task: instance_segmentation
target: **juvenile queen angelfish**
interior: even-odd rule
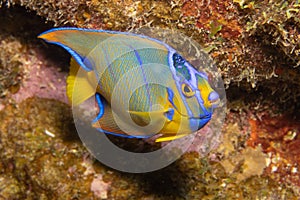
[[[147,138],[157,135],[156,142],[168,141],[176,139],[195,132],[200,129],[211,119],[213,110],[218,105],[219,99],[218,93],[214,91],[208,82],[208,78],[205,73],[199,72],[177,52],[173,48],[161,41],[146,36],[129,33],[110,31],[73,28],[55,28],[38,36],[50,43],[56,44],[67,50],[73,57],[69,76],[67,80],[67,94],[72,104],[79,104],[94,95],[100,112],[92,122],[92,126],[103,133],[130,138]],[[84,75],[75,75],[81,66]],[[74,83],[77,78],[77,84]]]

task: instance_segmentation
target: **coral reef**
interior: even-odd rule
[[[239,152],[236,147],[230,148],[222,146],[217,150],[211,156],[224,154],[225,158],[220,163],[206,157],[201,159],[197,153],[187,153],[176,162],[164,169],[155,172],[144,174],[130,174],[122,173],[109,169],[94,161],[81,143],[76,133],[69,107],[55,100],[39,98],[29,98],[16,106],[8,105],[5,110],[0,112],[1,124],[0,128],[1,138],[0,155],[1,159],[0,166],[0,197],[6,199],[34,199],[38,197],[46,199],[145,199],[203,199],[220,198],[224,199],[261,198],[283,199],[281,198],[295,199],[296,195],[292,189],[283,185],[279,187],[278,183],[267,176],[261,173],[266,160],[266,155],[249,147],[239,157]],[[232,145],[232,138],[238,137],[241,131],[236,124],[229,124],[225,135],[229,134],[223,145]],[[234,169],[227,164],[226,160],[236,165]],[[243,166],[242,172],[238,166]],[[248,156],[254,158],[249,160]]]
[[[70,109],[65,104],[52,100],[33,98],[25,101],[16,108],[12,105],[6,106],[5,111],[1,112],[0,117],[2,122],[0,127],[1,139],[1,178],[0,182],[1,188],[1,197],[5,199],[24,199],[29,198],[33,199],[38,196],[42,198],[56,199],[59,197],[62,199],[70,199],[79,195],[87,197],[92,194],[90,191],[90,183],[93,179],[94,172],[88,172],[91,163],[84,159],[83,155],[88,155],[85,149],[78,141],[77,135],[74,134]]]
[[[3,0],[2,5],[11,6],[17,4],[36,12],[40,16],[44,17],[49,21],[54,22],[55,26],[69,25],[79,27],[119,30],[124,31],[145,26],[178,28],[206,47],[222,71],[225,83],[228,87],[230,83],[241,84],[250,89],[257,86],[269,89],[277,89],[273,82],[269,84],[261,83],[269,80],[280,79],[287,83],[299,85],[280,72],[300,74],[292,67],[299,66],[299,3],[292,1],[248,1],[232,0],[220,1],[215,0],[199,1],[184,1],[180,0],[164,1],[134,1],[130,0],[122,1],[52,1]],[[297,90],[297,98],[300,91]]]
[[[22,45],[16,40],[12,37],[1,34],[0,55],[1,60],[0,61],[0,72],[1,76],[0,87],[0,94],[1,98],[5,97],[8,93],[14,93],[18,92],[20,86],[20,82],[22,75],[22,69],[20,66],[25,61],[19,56],[23,53],[21,49]],[[16,57],[11,57],[11,55],[16,53]]]
[[[299,195],[299,147],[299,129],[300,88],[299,53],[300,9],[298,1],[280,1],[274,0],[258,1],[242,0],[208,1],[160,0],[133,1],[129,0],[93,1],[56,1],[0,0],[0,88],[1,106],[0,117],[1,121],[0,130],[0,198],[9,199],[34,199],[38,197],[46,199],[230,199],[297,199]],[[41,42],[36,37],[39,33],[52,27],[65,25],[80,27],[126,31],[147,26],[175,28],[199,42],[214,59],[222,74],[227,87],[228,107],[227,118],[224,125],[222,144],[203,159],[195,152],[186,153],[172,165],[158,171],[145,174],[126,174],[108,168],[93,160],[78,138],[73,126],[69,105],[65,104],[66,100],[64,82],[68,71],[69,55],[61,49]],[[128,142],[119,138],[111,138],[117,143],[121,141],[124,149],[131,149],[135,141]]]
[[[251,35],[255,35],[261,38],[263,43],[271,47],[273,47],[284,53],[285,56],[291,60],[295,67],[300,65],[300,40],[299,36],[300,16],[300,4],[296,1],[242,1],[236,0],[239,4],[241,9],[247,13],[247,20],[245,20],[247,27],[246,26],[247,32]]]
[[[67,74],[69,55],[62,50],[53,51],[51,47],[41,50],[38,46],[42,46],[35,43],[39,40],[35,36],[48,26],[43,23],[41,26],[35,26],[34,23],[42,22],[41,19],[36,16],[29,18],[26,17],[26,13],[22,12],[23,10],[19,8],[14,8],[15,12],[21,12],[18,14],[12,14],[11,11],[2,8],[0,11],[0,37],[1,41],[0,66],[0,96],[2,97],[0,100],[0,104],[5,104],[6,100],[19,102],[31,96],[35,95],[41,97],[58,99],[67,103],[67,99],[65,95],[65,79]],[[50,59],[55,57],[57,60]]]
[[[262,118],[262,120],[256,120],[250,119],[251,131],[251,136],[247,142],[249,146],[255,147],[259,144],[263,149],[263,151],[268,153],[269,157],[269,165],[266,169],[266,173],[270,174],[271,177],[276,177],[279,181],[286,182],[291,182],[294,184],[299,186],[298,164],[299,164],[298,150],[300,139],[298,136],[300,129],[300,122],[292,116],[286,115],[279,115],[275,117],[265,114]]]

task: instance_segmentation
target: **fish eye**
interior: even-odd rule
[[[190,97],[194,96],[195,92],[194,90],[193,92],[193,90],[189,85],[184,83],[183,85],[182,83],[182,92],[186,97]]]

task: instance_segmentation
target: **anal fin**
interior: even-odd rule
[[[95,94],[97,105],[98,103],[99,112],[94,120],[93,119],[92,126],[95,128],[100,132],[120,137],[129,138],[148,138],[153,136],[145,135],[129,135],[120,129],[115,120],[115,117],[112,110],[110,106],[104,99],[100,94],[96,93],[96,96]]]

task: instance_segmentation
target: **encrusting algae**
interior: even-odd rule
[[[23,60],[20,58],[22,53],[22,46],[16,39],[11,36],[0,36],[0,98],[4,98],[6,96],[10,93],[15,94],[13,93],[17,93],[20,87],[21,78],[23,73],[22,74],[22,69],[21,65]],[[20,52],[13,57],[10,56],[16,52]],[[11,49],[8,52],[7,49]]]
[[[125,174],[113,171],[90,159],[89,154],[78,139],[74,129],[70,110],[66,104],[53,100],[38,98],[30,98],[18,105],[18,107],[10,106],[0,113],[2,123],[0,127],[1,137],[1,164],[0,184],[2,189],[0,193],[3,198],[33,198],[37,196],[49,199],[95,198],[99,195],[108,199],[139,199],[149,197],[157,199],[176,198],[181,199],[185,198],[189,199],[214,197],[235,199],[246,198],[250,195],[254,198],[279,197],[283,195],[293,199],[295,194],[289,189],[284,187],[278,190],[278,185],[267,177],[253,177],[237,182],[237,172],[228,175],[220,163],[210,161],[206,158],[200,159],[197,153],[188,153],[167,168],[147,174]],[[104,187],[96,190],[94,184]]]

